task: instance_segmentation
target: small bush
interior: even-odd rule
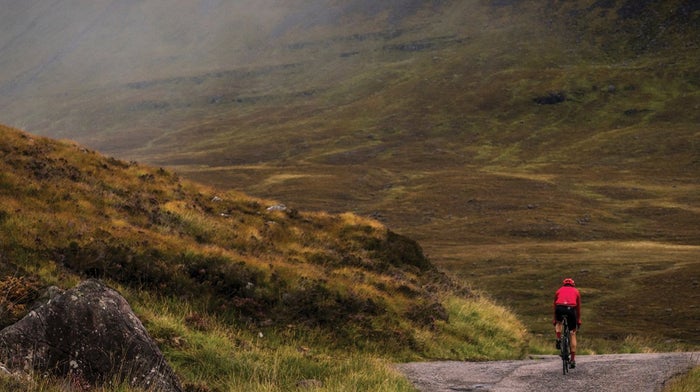
[[[406,314],[406,317],[419,325],[419,326],[424,327],[435,328],[435,323],[438,321],[448,321],[449,318],[448,313],[444,306],[438,302],[434,302],[430,303],[419,303],[412,306]]]
[[[181,288],[177,283],[182,281],[177,278],[178,271],[172,263],[168,262],[169,257],[156,249],[151,249],[140,253],[123,244],[115,245],[110,244],[105,241],[95,241],[82,246],[73,240],[67,248],[54,250],[54,257],[75,272],[86,277],[102,279],[107,278],[135,287],[147,288],[167,293],[175,293]]]
[[[398,267],[407,266],[412,266],[416,267],[422,271],[435,270],[434,266],[424,254],[422,249],[417,242],[407,237],[388,231],[387,236],[383,243],[379,246],[375,253],[378,258],[385,262]]]
[[[383,312],[383,307],[371,298],[365,298],[351,293],[342,294],[329,288],[326,282],[319,280],[313,280],[302,278],[296,288],[284,294],[280,308],[276,313],[277,317],[285,321],[297,321],[312,326],[344,325],[350,322],[357,322],[369,316],[375,316]]]
[[[546,95],[533,98],[534,102],[540,105],[552,105],[561,103],[566,101],[566,96],[564,92],[558,91],[560,92],[551,92]]]
[[[16,322],[27,313],[29,305],[38,299],[40,291],[39,283],[34,279],[22,276],[18,277],[13,276],[9,276],[0,281],[0,329],[1,329]]]

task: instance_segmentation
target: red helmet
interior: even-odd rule
[[[575,284],[574,280],[570,278],[567,278],[563,280],[563,285],[568,285],[575,286]]]

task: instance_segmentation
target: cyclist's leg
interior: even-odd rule
[[[563,329],[562,324],[559,320],[555,325],[555,347],[558,351],[561,347],[561,343],[562,329]]]
[[[577,345],[576,330],[574,330],[570,332],[570,365],[569,365],[572,369],[576,367],[576,351]]]
[[[555,309],[555,318],[556,322],[555,325],[555,329],[556,339],[559,340],[561,339],[562,329],[562,321],[565,316],[565,315],[562,311],[562,310],[558,305]]]
[[[576,327],[577,327],[576,321],[577,319],[576,312],[572,310],[572,311],[568,318],[568,321],[572,327],[570,333],[570,348],[571,360],[575,365],[575,359],[577,347],[577,331]]]

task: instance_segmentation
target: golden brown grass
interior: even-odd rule
[[[290,208],[280,209],[280,203],[190,182],[169,171],[105,157],[76,145],[57,142],[0,126],[0,258],[0,307],[8,324],[27,313],[27,307],[48,284],[66,288],[87,277],[102,278],[126,295],[187,386],[204,390],[288,390],[304,379],[321,380],[326,390],[411,390],[406,381],[388,367],[388,361],[433,358],[474,359],[521,357],[527,349],[522,327],[514,317],[501,324],[500,307],[471,293],[439,271],[427,260],[416,242],[392,232],[378,221],[350,213],[306,212]],[[45,389],[52,390],[51,379]]]

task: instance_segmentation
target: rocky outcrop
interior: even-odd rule
[[[0,331],[0,361],[11,371],[45,374],[61,377],[67,377],[83,385],[98,385],[114,382],[125,382],[132,386],[150,391],[175,392],[182,391],[180,383],[160,351],[126,301],[120,294],[96,280],[89,280],[52,298],[49,302],[33,311],[20,321]]]

